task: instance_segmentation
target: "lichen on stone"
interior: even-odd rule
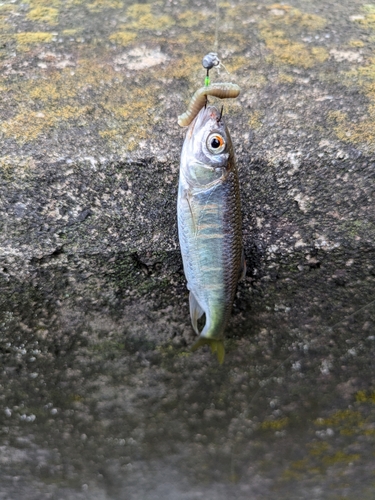
[[[359,17],[356,21],[357,22],[364,27],[368,29],[375,29],[375,4],[367,4],[362,7],[363,12],[365,13],[364,18]]]
[[[369,99],[369,104],[367,108],[367,112],[354,122],[350,120],[347,113],[343,113],[339,111],[332,112],[327,116],[334,124],[334,130],[339,139],[345,142],[368,144],[366,145],[371,151],[375,150],[375,58],[372,58],[367,65],[356,68],[342,75],[342,80],[347,85],[352,87],[354,78],[355,83]]]
[[[280,4],[274,4],[268,7],[270,15],[261,21],[258,25],[261,37],[272,54],[268,61],[278,64],[297,66],[305,68],[310,68],[323,62],[328,59],[328,52],[324,47],[320,46],[311,47],[303,42],[292,39],[300,34],[304,30],[315,31],[324,27],[326,20],[314,14],[304,13],[288,5]]]
[[[165,30],[175,24],[174,19],[170,16],[165,14],[159,15],[155,15],[153,12],[154,8],[152,4],[147,4],[135,3],[128,8],[126,14],[129,20],[129,28],[134,29],[143,30]]]
[[[0,128],[5,137],[15,140],[20,144],[33,141],[44,135],[48,135],[68,122],[72,125],[86,125],[89,121],[96,124],[99,135],[114,145],[113,140],[117,141],[116,147],[134,149],[141,140],[146,138],[150,127],[155,121],[153,111],[156,101],[154,88],[147,84],[142,89],[128,81],[124,87],[122,77],[109,65],[100,65],[91,60],[80,59],[73,72],[70,68],[49,70],[48,80],[42,76],[21,80],[13,90],[13,116],[3,121]],[[90,106],[87,92],[94,92],[98,103],[95,107]]]
[[[285,418],[281,418],[273,420],[266,420],[260,423],[260,429],[265,430],[271,430],[276,431],[284,429],[287,426],[289,422],[290,421],[288,417],[283,417]]]
[[[256,130],[262,127],[262,123],[261,118],[262,120],[262,113],[259,111],[258,110],[251,112],[249,115],[248,123],[250,127],[251,128]]]
[[[113,42],[119,45],[125,46],[127,45],[137,37],[137,35],[135,32],[127,31],[123,30],[125,31],[118,31],[110,35],[109,39]]]
[[[50,24],[51,25],[56,25],[58,21],[58,17],[59,13],[58,9],[50,7],[43,6],[39,6],[30,10],[27,15],[27,18],[32,21]]]
[[[320,16],[314,14],[301,12],[300,10],[289,5],[276,3],[266,7],[273,14],[275,11],[279,11],[276,16],[274,14],[273,18],[278,18],[280,23],[287,26],[296,25],[297,27],[301,27],[306,28],[313,31],[323,28],[326,24],[326,20]],[[281,12],[285,13],[280,16],[280,15]]]
[[[208,16],[208,13],[204,12],[200,12],[189,10],[185,10],[187,11],[181,12],[178,16],[177,21],[179,25],[183,27],[190,28],[194,27],[205,21],[205,20]]]
[[[87,4],[87,8],[92,12],[100,12],[101,10],[108,9],[119,9],[123,8],[124,4],[121,0],[95,0],[88,3]]]
[[[284,72],[280,72],[278,78],[281,83],[286,83],[286,84],[290,83],[290,84],[295,82],[295,77],[289,74]]]
[[[25,32],[23,33],[17,33],[15,36],[17,43],[18,48],[22,50],[27,50],[30,45],[48,42],[52,41],[53,37],[52,33],[44,32]]]

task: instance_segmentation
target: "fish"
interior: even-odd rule
[[[195,350],[202,345],[209,344],[221,365],[225,355],[224,342],[224,332],[230,317],[238,280],[246,274],[246,266],[242,241],[242,225],[240,195],[238,175],[231,138],[220,111],[214,106],[207,106],[201,109],[188,128],[181,154],[177,207],[178,229],[179,240],[189,296],[190,316],[193,329],[199,337],[191,349]],[[205,324],[200,331],[197,321],[205,315]]]
[[[240,87],[236,84],[226,82],[222,83],[218,82],[210,85],[202,87],[195,92],[189,103],[187,111],[179,116],[178,117],[178,124],[182,127],[188,126],[193,120],[201,109],[206,105],[208,95],[220,98],[236,98],[240,93]]]

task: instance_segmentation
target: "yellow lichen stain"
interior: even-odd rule
[[[17,5],[13,4],[0,4],[0,16],[7,16],[7,15],[12,13],[17,9]]]
[[[339,139],[346,142],[365,145],[371,151],[375,151],[375,58],[368,59],[368,64],[364,66],[356,68],[346,73],[340,73],[341,80],[349,87],[354,86],[359,87],[369,100],[367,112],[356,118],[354,122],[345,114],[330,114],[327,119],[334,122],[334,131]],[[355,22],[360,23],[362,27],[371,31],[375,30],[375,4],[368,4],[363,7],[364,16],[356,16]],[[353,47],[366,47],[365,43],[360,40],[350,40],[349,45]],[[368,39],[368,48],[372,48],[371,42],[375,40],[370,36]]]
[[[329,448],[329,444],[327,442],[323,441],[321,442],[316,442],[309,445],[310,450],[309,451],[309,455],[316,457],[326,454]]]
[[[335,454],[323,457],[322,461],[325,466],[331,466],[342,463],[347,464],[351,463],[360,459],[360,455],[358,454],[347,454],[341,451],[339,451],[335,453]]]
[[[37,6],[29,11],[26,17],[30,20],[36,22],[46,23],[52,25],[56,25],[58,21],[58,17],[59,11],[55,8],[43,6]]]
[[[308,463],[308,460],[306,459],[302,459],[292,462],[291,467],[295,470],[305,470]]]
[[[348,409],[349,410],[339,410],[334,413],[328,418],[320,418],[315,421],[315,425],[322,426],[329,426],[333,427],[344,426],[349,426],[357,428],[363,421],[362,416],[360,412]]]
[[[1,128],[2,132],[7,136],[16,140],[20,143],[24,143],[29,142],[37,138],[42,133],[44,129],[50,127],[53,123],[46,117],[45,113],[32,111],[22,111],[13,118],[2,123]]]
[[[367,115],[364,115],[361,121],[354,123],[349,120],[346,113],[336,112],[332,112],[328,114],[328,119],[334,123],[334,130],[337,136],[341,141],[359,144],[366,144],[370,151],[375,151],[375,98],[369,106],[367,111]]]
[[[137,38],[139,30],[152,30],[161,31],[165,30],[176,23],[171,16],[165,15],[155,15],[153,12],[153,6],[150,4],[142,4],[136,3],[129,7],[126,12],[127,22],[116,32],[109,36],[109,40],[119,45],[126,46],[136,38]]]
[[[4,34],[8,34],[8,33],[13,31],[13,27],[5,21],[4,22],[1,18],[0,21],[0,42],[6,41],[5,40]]]
[[[193,355],[193,352],[191,351],[182,351],[178,353],[178,357],[181,358],[185,358],[189,357]]]
[[[84,397],[78,394],[71,394],[70,397],[72,401],[76,402],[80,402],[84,401]]]
[[[318,419],[314,422],[317,425],[334,427],[342,436],[365,435],[369,430],[371,435],[373,431],[372,427],[368,428],[369,421],[359,411],[349,410],[341,410],[336,412],[330,417],[326,419]],[[357,402],[364,402],[362,397],[366,397],[366,402],[372,402],[373,395],[365,396],[361,392],[357,394]]]
[[[88,2],[87,1],[87,0],[65,0],[65,4],[64,4],[66,8],[68,8],[82,5]]]
[[[373,4],[368,4],[364,6],[363,7],[363,11],[365,12],[365,16],[364,18],[360,18],[356,20],[357,22],[367,29],[375,29],[375,5]]]
[[[30,8],[35,8],[41,6],[49,7],[53,7],[57,8],[60,7],[61,3],[61,0],[31,0],[28,2],[24,2],[30,4]]]
[[[62,31],[62,35],[67,36],[74,36],[76,34],[81,30],[78,29],[66,29]]]
[[[282,72],[280,72],[278,78],[281,84],[282,83],[286,83],[286,84],[290,83],[294,83],[295,81],[295,77],[289,74]]]
[[[52,41],[53,37],[52,33],[44,32],[25,32],[21,33],[14,34],[17,42],[17,48],[20,50],[28,50],[29,46],[34,44],[47,43]]]
[[[301,478],[302,477],[302,473],[305,473],[309,466],[309,464],[308,459],[304,458],[305,459],[302,459],[291,462],[290,466],[285,470],[283,472],[281,476],[281,479],[285,481],[293,480],[297,480]]]
[[[249,58],[244,56],[235,56],[231,58],[230,57],[228,64],[225,65],[228,66],[228,70],[231,74],[241,69],[245,68],[249,66],[250,62]]]
[[[169,78],[176,79],[187,79],[192,81],[196,83],[198,77],[199,79],[199,74],[204,74],[203,68],[201,72],[201,56],[188,54],[183,57],[171,61],[168,65],[165,71],[163,71],[164,75],[168,75]],[[203,80],[204,76],[202,79],[202,86],[203,84]]]
[[[37,85],[33,88],[31,88],[29,94],[32,99],[37,101],[48,102],[56,100],[61,98],[61,94],[58,89],[56,83],[46,81],[42,86]]]
[[[356,402],[361,403],[370,403],[375,404],[375,391],[370,392],[368,391],[358,391],[355,396],[356,400]]]
[[[100,130],[100,135],[109,141],[109,146],[117,149],[119,147],[131,150],[135,149],[140,141],[152,133],[152,126],[155,122],[154,111],[156,104],[155,89],[147,82],[135,85],[129,80],[124,81],[122,76],[109,65],[97,64],[91,59],[82,59],[77,61],[73,72],[70,67],[59,70],[50,68],[47,79],[43,73],[37,78],[21,80],[14,91],[14,116],[1,124],[0,129],[5,136],[13,139],[20,144],[36,140],[67,123],[85,127],[89,121],[96,121]],[[89,102],[92,91],[96,96],[94,106]]]
[[[175,21],[168,15],[154,15],[152,11],[154,7],[150,4],[145,4],[137,3],[130,6],[127,10],[126,14],[130,22],[128,26],[130,29],[143,30],[141,29],[150,30],[158,30],[162,31],[174,25]]]
[[[120,136],[121,135],[119,130],[117,129],[111,129],[107,130],[101,131],[100,130],[99,135],[102,137],[106,139],[113,140],[115,140],[119,138]]]
[[[267,81],[267,78],[262,74],[257,71],[253,70],[249,70],[251,71],[247,71],[247,75],[246,84],[248,87],[255,88],[262,88],[266,85]]]
[[[259,428],[263,430],[273,430],[275,431],[283,429],[287,426],[289,422],[289,418],[288,417],[284,417],[284,418],[272,420],[268,420],[264,421],[260,424]]]
[[[66,106],[61,108],[57,112],[52,109],[43,112],[27,111],[28,112],[23,111],[11,119],[2,123],[1,128],[4,134],[9,137],[14,138],[18,143],[23,144],[34,140],[42,134],[42,133],[50,128],[58,126],[60,122],[65,121],[71,118],[77,118],[85,113],[85,107],[80,107]]]
[[[101,137],[108,139],[110,143],[117,143],[129,151],[133,151],[139,144],[139,142],[150,136],[152,127],[155,122],[154,110],[156,105],[155,89],[149,85],[142,87],[134,87],[129,91],[124,92],[124,86],[120,83],[117,87],[105,90],[102,96],[101,106],[104,112],[103,117],[105,123],[107,124],[107,128],[102,127],[100,132]]]
[[[270,12],[279,10],[284,12],[284,16],[273,16],[281,19],[276,21],[288,26],[295,25],[315,31],[315,30],[322,29],[327,23],[325,19],[317,15],[308,13],[302,13],[299,9],[291,7],[290,5],[276,3],[266,7]]]
[[[99,12],[106,9],[119,9],[123,8],[124,4],[124,2],[120,0],[95,0],[92,2],[87,4],[87,8],[92,12]]]
[[[308,68],[321,63],[328,59],[329,55],[325,48],[317,46],[313,47],[299,41],[294,41],[290,35],[295,36],[300,36],[302,30],[306,29],[313,31],[320,29],[326,24],[326,20],[314,14],[304,13],[288,5],[278,4],[274,4],[268,7],[270,11],[270,16],[259,23],[260,35],[265,42],[266,46],[273,54],[268,61],[278,64],[283,64],[303,67]],[[274,11],[278,12],[278,15],[272,15]],[[280,12],[284,15],[279,15]]]
[[[137,37],[137,35],[135,32],[125,31],[118,31],[110,35],[109,39],[113,42],[119,45],[125,46],[127,45]]]
[[[337,468],[338,473],[345,473],[346,467],[361,459],[360,453],[348,453],[348,448],[337,449],[337,445],[345,443],[350,447],[356,443],[356,436],[366,436],[367,440],[375,438],[375,429],[373,416],[368,413],[369,407],[364,407],[363,404],[375,404],[375,391],[371,391],[358,391],[355,395],[355,404],[358,410],[350,409],[338,410],[334,412],[327,418],[319,418],[314,421],[315,425],[326,428],[328,427],[334,430],[334,435],[340,434],[346,438],[332,439],[322,441],[315,439],[307,445],[308,454],[300,460],[291,463],[289,467],[282,473],[281,479],[288,480],[295,480],[300,478],[302,471],[305,478],[307,474],[325,474],[327,468],[333,467]]]
[[[177,16],[178,22],[177,20],[178,25],[183,26],[181,27],[191,28],[198,25],[208,17],[208,14],[204,12],[200,12],[188,10],[181,13]]]
[[[375,437],[375,429],[364,429],[362,434],[366,436]]]
[[[251,129],[258,129],[262,127],[262,121],[261,123],[262,113],[259,111],[254,111],[249,114],[249,118],[248,123]]]
[[[348,454],[341,450],[336,451],[332,450],[332,445],[324,441],[322,442],[314,442],[307,445],[309,449],[308,456],[302,459],[292,462],[288,468],[283,473],[281,478],[284,480],[300,479],[302,472],[305,478],[306,474],[315,475],[320,474],[318,475],[324,474],[327,467],[338,466],[346,466],[360,459],[360,454]]]
[[[53,105],[54,106],[59,105],[60,107],[68,103],[72,106],[76,104],[72,98],[76,97],[79,90],[82,85],[82,82],[78,82],[67,68],[60,72],[57,71],[50,74],[48,79],[32,79],[25,82],[23,89],[28,99],[30,99],[38,105],[43,104],[47,106]]]
[[[57,113],[53,109],[50,113],[46,114],[51,116],[49,117],[57,122],[71,119],[76,119],[82,116],[88,112],[86,111],[91,111],[91,108],[87,106],[76,106],[68,105],[60,108]]]
[[[328,59],[329,55],[327,51],[322,47],[309,47],[305,44],[301,42],[295,42],[287,38],[285,32],[281,30],[273,30],[266,22],[260,23],[260,33],[266,44],[266,47],[272,52],[272,56],[268,58],[269,62],[273,62],[277,64],[285,64],[295,66],[299,66],[305,68],[309,68]]]
[[[347,114],[343,112],[336,110],[338,111],[330,111],[327,116],[330,121],[338,123],[344,123],[346,119],[347,115]]]
[[[357,48],[361,48],[365,46],[365,43],[363,41],[359,40],[350,40],[349,42],[349,46],[352,47]]]
[[[300,471],[295,471],[288,468],[289,469],[284,470],[281,476],[281,479],[285,481],[291,481],[295,480],[299,481],[302,476],[302,475]]]
[[[214,33],[210,33],[206,34],[198,30],[187,30],[189,31],[180,35],[175,39],[171,39],[170,37],[160,37],[160,41],[165,43],[172,44],[183,47],[182,57],[186,56],[187,51],[191,54],[195,54],[199,53],[202,59],[202,53],[206,53],[205,51],[207,46],[213,46],[215,38]]]

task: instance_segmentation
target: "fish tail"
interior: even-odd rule
[[[222,364],[224,360],[225,355],[225,351],[224,344],[223,340],[219,340],[208,338],[204,338],[200,337],[193,345],[191,348],[192,352],[196,350],[200,347],[206,344],[210,346],[212,353],[216,353],[219,364]]]

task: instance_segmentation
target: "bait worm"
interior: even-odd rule
[[[179,116],[178,117],[178,124],[182,127],[188,126],[193,120],[205,105],[207,101],[207,96],[212,96],[224,99],[225,98],[236,98],[240,93],[240,88],[237,84],[229,83],[216,83],[203,87],[197,90],[191,99],[186,112]]]

